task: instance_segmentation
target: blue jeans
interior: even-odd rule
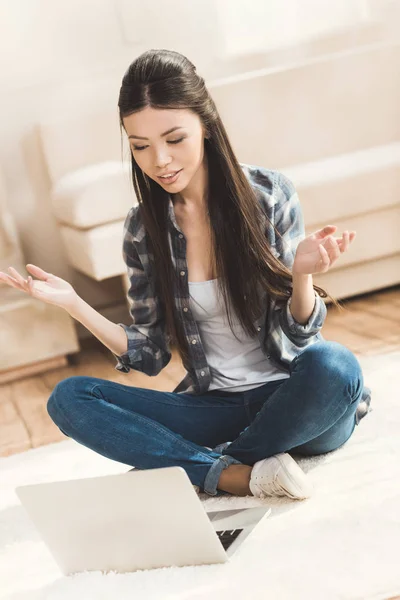
[[[355,412],[363,390],[363,375],[358,361],[350,350],[336,342],[319,341],[309,346],[291,362],[289,378],[270,382],[252,390],[241,392],[210,391],[202,395],[158,391],[124,385],[95,377],[73,376],[59,382],[55,387],[48,401],[47,408],[49,415],[62,432],[79,443],[110,459],[142,469],[158,468],[177,465],[184,468],[193,484],[197,485],[209,495],[221,495],[217,488],[221,472],[231,464],[253,465],[260,460],[282,452],[305,456],[329,452],[341,446],[350,438],[356,423]]]

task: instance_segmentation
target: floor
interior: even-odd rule
[[[172,352],[172,359],[165,369],[157,376],[151,378],[142,373],[132,371],[128,374],[121,373],[114,368],[116,363],[114,357],[95,337],[83,342],[81,352],[70,357],[68,366],[0,386],[0,456],[7,456],[51,443],[67,439],[54,424],[47,413],[46,406],[47,400],[53,388],[58,381],[74,375],[87,375],[107,379],[127,385],[156,389],[162,391],[172,391],[185,375],[185,371],[176,352]],[[326,340],[334,340],[344,344],[358,356],[368,354],[387,353],[400,348],[400,286],[354,298],[343,302],[343,309],[339,310],[329,305],[327,319],[321,332]]]
[[[93,337],[83,342],[80,353],[69,358],[69,366],[0,386],[0,456],[5,457],[47,444],[67,439],[52,422],[46,410],[46,403],[53,387],[58,381],[73,375],[88,375],[108,379],[128,385],[146,387],[159,390],[172,391],[185,373],[177,353],[173,352],[172,358],[168,366],[156,377],[151,378],[139,372],[121,373],[115,370],[115,358],[97,339]],[[344,309],[340,310],[329,306],[327,318],[322,331],[324,338],[328,340],[335,340],[347,346],[358,356],[369,354],[384,354],[400,349],[400,286],[365,295],[343,302]],[[386,600],[400,600],[399,595]]]

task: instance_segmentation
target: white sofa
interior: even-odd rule
[[[131,180],[129,163],[122,161],[119,121],[116,113],[103,111],[59,121],[46,121],[38,125],[51,186],[50,194],[54,214],[58,220],[65,251],[69,264],[79,271],[97,281],[117,276],[122,276],[123,290],[127,289],[128,284],[125,265],[122,258],[122,246],[123,224],[129,209],[137,203]]]
[[[303,207],[307,234],[327,224],[337,224],[339,235],[344,229],[357,230],[357,236],[350,249],[327,274],[314,277],[314,281],[340,299],[398,284],[400,280],[400,210],[396,192],[400,187],[400,144],[393,144],[383,148],[375,148],[337,158],[323,160],[282,170],[294,181]],[[130,165],[110,160],[93,165],[85,166],[60,178],[53,187],[52,197],[53,209],[58,221],[69,263],[78,270],[98,281],[122,275],[124,290],[128,285],[125,265],[122,258],[122,244],[123,222],[131,206],[137,203],[131,182]]]
[[[399,200],[400,180],[400,142],[368,149],[285,169],[284,172],[294,181],[302,203],[307,233],[311,233],[327,224],[335,224],[338,228],[335,235],[340,235],[345,229],[357,231],[357,235],[348,252],[342,256],[338,262],[334,264],[328,273],[314,277],[314,281],[339,298],[344,298],[394,285],[400,283],[400,204]]]
[[[132,205],[137,203],[130,180],[129,166],[112,160],[93,165],[85,166],[62,177],[52,189],[52,201],[53,211],[58,221],[66,253],[70,264],[80,271],[98,281],[125,273],[126,268],[122,258],[122,238],[123,222]]]
[[[345,298],[400,283],[400,136],[398,113],[400,94],[400,81],[392,76],[400,67],[400,47],[397,43],[366,46],[323,55],[324,47],[321,42],[321,54],[280,69],[264,69],[209,82],[208,86],[228,131],[236,154],[241,162],[280,170],[290,177],[297,188],[305,217],[306,234],[328,224],[336,224],[340,235],[345,229],[358,231],[350,250],[326,273],[313,279],[336,298]],[[69,260],[74,267],[97,280],[126,273],[121,254],[123,221],[130,207],[137,203],[131,182],[128,144],[125,140],[127,166],[122,168],[120,129],[116,113],[91,114],[60,123],[42,124],[43,146],[53,184],[52,193],[54,210],[59,221]]]
[[[400,121],[399,117],[400,95],[400,78],[395,76],[400,70],[400,44],[384,36],[381,43],[366,43],[326,52],[320,39],[321,53],[305,59],[302,44],[298,49],[298,58],[285,66],[255,70],[240,77],[228,77],[212,82],[210,89],[230,136],[236,153],[243,162],[277,168],[289,176],[297,188],[304,213],[306,232],[310,233],[326,224],[337,224],[339,234],[346,229],[357,230],[357,236],[349,251],[325,274],[315,277],[314,281],[338,298],[345,298],[400,283]]]

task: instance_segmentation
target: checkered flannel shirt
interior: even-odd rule
[[[165,323],[155,291],[152,276],[145,229],[140,216],[140,204],[130,210],[124,223],[123,248],[123,257],[127,267],[130,284],[128,295],[132,325],[120,324],[127,334],[127,351],[120,356],[114,355],[117,360],[116,370],[127,372],[133,369],[151,376],[157,375],[170,362],[171,354],[165,330]],[[304,222],[298,195],[292,182],[280,172],[257,166],[241,163],[241,167],[256,194],[264,213],[263,231],[273,254],[291,270],[298,243],[305,237]],[[315,291],[315,304],[307,324],[298,324],[290,312],[291,295],[283,306],[270,299],[270,317],[267,323],[265,315],[255,323],[261,347],[266,356],[273,362],[288,372],[291,361],[309,345],[323,339],[320,332],[327,313],[325,302]],[[211,375],[196,321],[190,309],[185,237],[176,220],[172,202],[170,197],[168,223],[171,254],[174,266],[178,273],[182,284],[175,294],[175,306],[182,321],[189,348],[191,364],[184,378],[173,391],[177,393],[201,394],[206,392],[211,382]],[[275,225],[283,239],[276,235],[271,223]],[[367,388],[363,396],[370,395]]]

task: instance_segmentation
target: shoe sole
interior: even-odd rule
[[[290,482],[291,486],[297,490],[296,495],[286,492],[289,497],[301,500],[309,498],[312,492],[312,487],[308,480],[306,475],[298,465],[294,459],[288,454],[284,453],[276,456],[287,478]],[[298,482],[299,478],[302,482],[300,487]],[[304,493],[304,489],[308,489],[308,491]]]

